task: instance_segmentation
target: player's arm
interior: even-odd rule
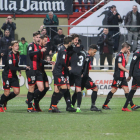
[[[126,65],[128,63],[130,54],[130,51],[128,51],[126,59]]]
[[[85,62],[84,61],[83,71],[82,72],[84,78],[88,73],[88,64],[89,64],[87,60],[87,58]]]
[[[129,72],[129,77],[132,77],[133,72],[134,68],[135,65],[137,61],[140,57],[140,54],[139,53],[135,53],[133,56],[132,60],[131,60]]]
[[[64,50],[61,54],[60,59],[61,59],[61,63],[65,70],[68,72],[69,70],[65,62],[66,56],[66,52]]]
[[[118,67],[122,70],[128,73],[129,73],[129,69],[128,71],[124,66],[123,68],[122,61],[122,56],[120,56],[116,59],[118,59]]]
[[[34,50],[33,44],[30,44],[28,47],[28,52],[29,56],[33,57],[33,56],[38,54],[41,53],[41,50],[35,51]]]

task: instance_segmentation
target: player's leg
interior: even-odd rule
[[[74,107],[77,99],[77,97],[76,88],[75,91],[73,95],[72,96],[72,107]]]
[[[60,88],[56,85],[54,85],[54,91],[52,95],[51,100],[50,108],[49,108],[48,112],[52,112],[52,106],[55,99],[56,101],[55,96],[57,93],[58,95],[59,96],[57,100],[57,105],[58,103],[61,99],[63,95],[59,93],[61,92],[59,90]]]
[[[3,106],[6,111],[7,109],[7,102],[17,96],[20,92],[19,81],[17,75],[16,77],[10,78],[9,82],[10,88],[11,86],[13,88],[13,92],[10,92],[8,96],[6,101],[4,102],[4,106]]]
[[[130,112],[130,111],[127,107],[130,102],[132,102],[132,99],[137,89],[137,86],[133,86],[130,91],[128,95],[125,103],[122,109],[122,111],[126,111]],[[125,93],[125,95],[126,95],[126,94]],[[135,106],[134,105],[134,107],[135,107]]]
[[[129,93],[129,89],[127,83],[126,84],[126,79],[123,80],[123,85],[122,83],[125,94],[126,99],[127,99],[129,95],[129,100],[128,98],[129,102],[127,102],[131,105],[131,109],[134,110],[139,108],[139,106],[135,105],[132,100],[134,93],[136,92],[137,86],[140,86],[139,77],[133,77],[132,88],[132,89]],[[124,107],[126,107],[125,105]]]
[[[117,89],[116,87],[112,87],[112,89],[108,94],[106,99],[102,107],[103,109],[110,110],[109,106],[108,105],[108,104],[112,98],[114,93],[118,90]]]
[[[97,108],[95,105],[95,104],[97,97],[98,87],[97,86],[92,90],[91,101],[91,106],[90,110],[93,111],[101,111],[101,109]]]
[[[67,105],[66,110],[67,111],[72,112],[76,112],[76,109],[70,105],[72,104],[71,101],[70,89],[70,85],[68,83],[67,88],[67,92],[65,92],[64,97]]]
[[[28,82],[28,87],[27,100],[25,101],[28,105],[27,113],[28,112],[34,112],[32,104],[32,100],[34,99],[34,93],[36,81],[35,71],[31,70],[28,70],[27,72],[26,70],[26,74]]]
[[[4,94],[1,95],[0,104],[0,112],[6,112],[3,110],[3,106],[5,102],[6,102],[8,97],[10,93],[10,89],[4,89]]]
[[[44,71],[43,75],[44,89],[42,93],[41,93],[39,97],[39,101],[44,97],[46,93],[49,89],[49,83],[48,78],[45,72]]]
[[[28,85],[28,95],[27,93],[28,106],[27,112],[34,112],[32,104],[32,100],[34,99],[34,94],[35,84],[31,85]]]

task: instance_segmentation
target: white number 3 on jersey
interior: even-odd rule
[[[83,56],[79,56],[79,62],[77,62],[78,67],[79,66],[82,66],[83,64],[84,57]]]

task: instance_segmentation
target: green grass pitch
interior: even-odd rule
[[[121,109],[125,101],[125,97],[116,97],[114,96],[109,105],[112,110],[102,110],[102,112],[92,112],[88,109],[90,109],[90,101],[91,101],[89,97],[83,97],[81,108],[82,112],[80,113],[69,113],[65,111],[66,106],[63,98],[59,103],[58,106],[62,113],[57,114],[53,113],[48,113],[48,110],[50,102],[51,97],[46,97],[41,101],[40,105],[43,112],[37,113],[26,113],[27,106],[25,102],[26,97],[18,97],[8,102],[8,110],[4,113],[0,113],[0,140],[140,140],[140,109],[136,111],[130,112],[122,112]],[[104,95],[103,97],[98,97],[96,104],[100,109],[105,99]],[[134,98],[134,104],[140,104],[140,98]]]

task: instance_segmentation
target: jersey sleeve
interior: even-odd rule
[[[140,53],[135,53],[133,56],[133,57],[130,64],[129,77],[131,77],[133,73],[134,67],[137,61],[140,57]]]
[[[117,62],[120,63],[122,63],[123,58],[120,54],[117,58]]]
[[[64,68],[66,72],[66,74],[69,70],[66,64],[66,51],[62,51],[60,57],[61,63]]]
[[[16,67],[14,66],[13,63],[13,59],[12,55],[8,55],[8,64],[11,70],[15,70],[19,71],[22,70],[26,70],[26,68],[22,67],[18,67],[20,66]]]
[[[34,51],[34,47],[33,44],[30,44],[28,47],[28,51],[27,49],[29,56],[33,57],[33,56],[38,54],[42,52],[40,51],[42,50]]]
[[[83,77],[88,76],[89,69],[90,61],[89,57],[87,57],[84,63],[83,70]]]

